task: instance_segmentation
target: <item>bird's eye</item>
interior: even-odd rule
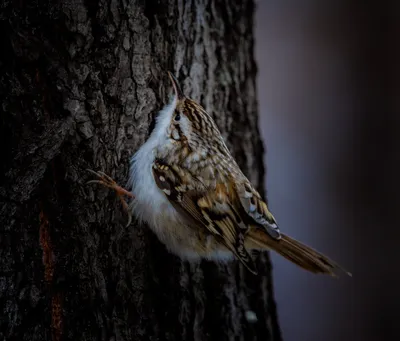
[[[177,113],[174,118],[175,121],[179,121],[181,117],[180,114],[181,113]]]

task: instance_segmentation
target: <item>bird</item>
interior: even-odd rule
[[[281,232],[279,227],[266,202],[241,170],[228,148],[214,120],[199,103],[184,95],[178,81],[171,72],[167,72],[173,87],[173,97],[158,114],[153,130],[147,140],[131,158],[128,184],[132,190],[127,190],[118,185],[113,179],[103,172],[90,170],[97,178],[89,183],[99,183],[113,189],[117,192],[130,216],[134,215],[139,221],[147,224],[169,251],[184,260],[197,261],[204,259],[219,262],[226,262],[236,258],[252,273],[257,275],[259,271],[252,256],[253,251],[273,250],[298,266],[314,274],[325,274],[336,277],[339,270],[351,275],[338,264],[323,254],[312,248]],[[130,200],[129,205],[122,197],[127,195]]]

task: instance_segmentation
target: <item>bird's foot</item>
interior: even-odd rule
[[[124,196],[128,196],[130,198],[134,198],[134,195],[129,191],[118,185],[115,180],[114,180],[109,176],[103,172],[101,171],[94,171],[90,169],[86,170],[93,174],[99,179],[89,181],[85,184],[97,183],[109,188],[115,190],[119,198],[120,199],[125,211],[128,213],[128,225],[130,224],[132,219],[128,204],[124,198]]]

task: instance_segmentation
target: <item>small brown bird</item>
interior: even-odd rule
[[[322,254],[280,232],[276,221],[261,197],[243,173],[230,153],[214,121],[198,103],[184,96],[176,79],[169,73],[175,93],[172,101],[159,114],[152,134],[131,159],[130,176],[132,193],[120,187],[110,178],[102,172],[94,173],[101,178],[90,182],[98,182],[115,189],[118,193],[130,196],[132,200],[128,208],[139,220],[146,222],[149,226],[170,251],[184,259],[193,260],[204,258],[214,260],[230,260],[234,254],[254,275],[258,271],[248,250],[274,250],[299,266],[314,273],[322,273],[334,276],[340,266]]]

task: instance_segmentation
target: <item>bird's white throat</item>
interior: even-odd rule
[[[135,197],[131,205],[133,213],[138,219],[145,222],[151,226],[162,240],[162,231],[156,231],[161,228],[161,220],[170,219],[178,219],[176,211],[162,192],[157,186],[153,178],[152,167],[155,157],[155,151],[160,146],[166,146],[170,143],[168,133],[170,122],[176,106],[177,100],[175,95],[171,102],[160,111],[156,119],[156,123],[153,131],[148,139],[131,158],[130,173],[130,183],[132,187],[132,192]]]

